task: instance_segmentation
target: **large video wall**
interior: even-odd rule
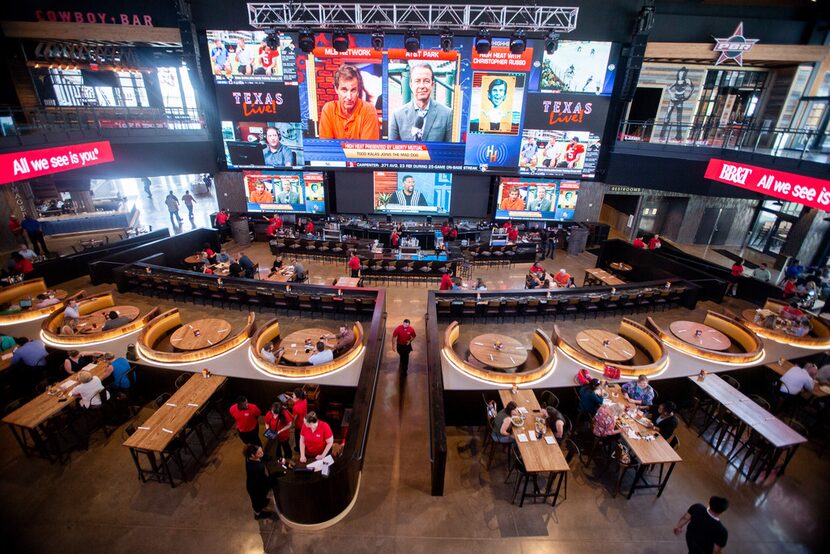
[[[593,178],[613,85],[617,52],[611,43],[562,41],[554,55],[546,54],[542,40],[529,40],[524,54],[511,54],[508,39],[494,38],[491,52],[480,55],[473,50],[473,37],[455,37],[454,51],[442,52],[436,36],[422,36],[419,52],[406,52],[402,35],[386,35],[383,52],[372,49],[370,34],[350,35],[350,48],[341,54],[330,45],[330,34],[317,34],[314,52],[306,55],[297,46],[297,34],[280,34],[278,47],[272,50],[265,42],[265,33],[248,31],[207,31],[207,35],[228,167],[233,168],[327,168],[412,169],[425,171],[478,170],[483,166],[532,175]]]

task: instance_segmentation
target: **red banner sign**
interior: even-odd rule
[[[96,142],[4,154],[0,154],[0,184],[8,183],[81,168],[114,161],[112,150],[109,141]]]
[[[830,181],[734,162],[711,158],[705,173],[706,178],[757,192],[783,200],[797,203],[825,211],[830,211]]]

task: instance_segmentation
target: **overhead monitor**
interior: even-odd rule
[[[409,171],[375,171],[374,176],[374,208],[376,213],[435,215],[448,215],[450,208],[452,181],[452,173],[424,173]]]
[[[280,172],[246,171],[243,178],[247,202],[247,209],[251,212],[273,212],[315,214],[322,214],[326,213],[324,178],[323,174],[318,172]]]
[[[561,221],[573,221],[580,183],[574,180],[548,180],[525,177],[501,177],[497,195],[496,218],[502,219]]]

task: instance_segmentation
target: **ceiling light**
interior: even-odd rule
[[[307,29],[300,31],[299,35],[298,44],[300,49],[305,53],[310,53],[314,50],[315,44],[315,39],[313,34],[310,30]]]
[[[546,36],[544,41],[547,54],[551,55],[555,53],[558,48],[559,40],[559,34],[551,30]]]
[[[269,49],[274,50],[278,50],[280,42],[278,34],[273,30],[266,35],[265,40],[266,45]]]
[[[349,35],[347,32],[340,30],[332,32],[332,45],[336,52],[346,52],[349,47]]]
[[[527,44],[527,40],[526,31],[523,29],[517,29],[511,37],[509,46],[512,54],[516,55],[520,55],[524,53],[526,49]]]
[[[490,52],[492,45],[492,41],[491,37],[490,32],[486,30],[481,30],[483,31],[479,31],[475,39],[475,49],[478,54],[486,54]]]
[[[450,52],[453,48],[453,35],[451,31],[446,31],[441,34],[440,38],[440,42],[441,48],[444,52]]]
[[[372,33],[372,47],[377,51],[382,51],[384,46],[384,31],[376,31]]]
[[[407,31],[404,43],[407,52],[414,53],[420,51],[420,36],[418,32],[411,29]]]

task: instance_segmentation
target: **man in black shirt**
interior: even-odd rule
[[[652,416],[653,421],[660,433],[662,437],[668,440],[673,436],[678,425],[678,419],[675,413],[676,409],[676,405],[673,401],[668,401],[660,404],[658,407],[657,413]]]
[[[728,500],[722,497],[711,496],[708,508],[699,503],[692,505],[680,519],[674,530],[675,535],[679,535],[687,524],[686,538],[689,554],[720,554],[727,543],[728,533],[725,527],[720,521],[719,517],[728,507]]]

